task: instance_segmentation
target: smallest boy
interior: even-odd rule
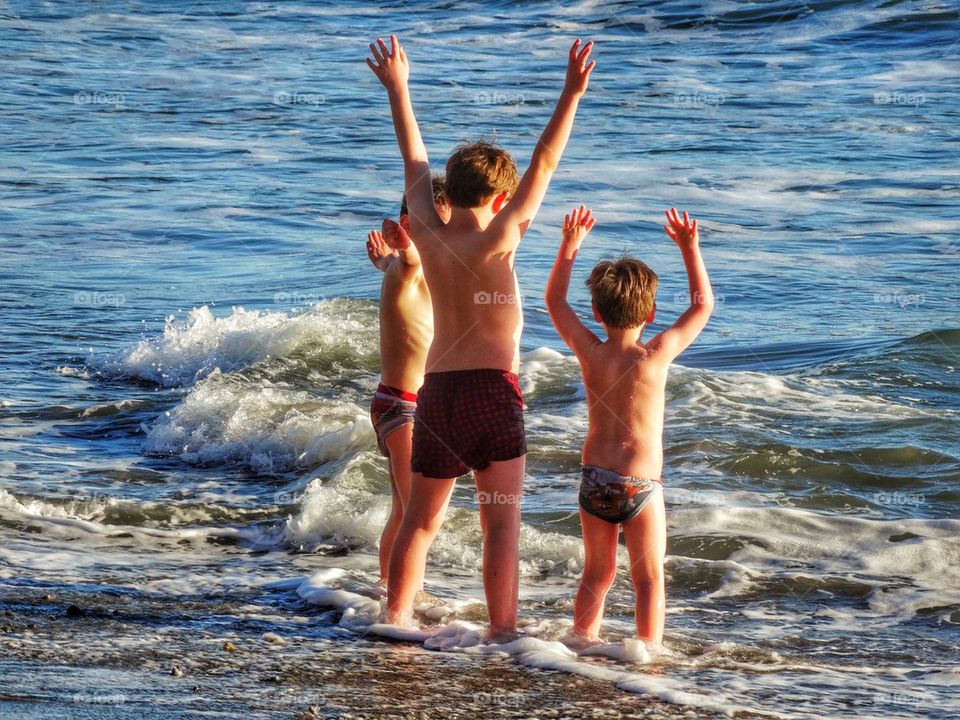
[[[574,606],[574,640],[598,641],[606,595],[615,580],[619,532],[622,526],[636,595],[635,621],[638,638],[653,645],[662,643],[665,609],[663,561],[667,542],[661,475],[663,462],[662,441],[666,381],[669,365],[703,330],[715,306],[710,282],[700,253],[697,223],[673,209],[667,212],[666,234],[679,246],[688,276],[691,304],[674,324],[645,343],[641,339],[646,325],[654,320],[658,276],[641,261],[627,257],[598,263],[588,278],[594,317],[605,329],[607,340],[602,341],[582,323],[566,300],[573,265],[581,242],[597,222],[582,205],[565,217],[560,248],[546,290],[546,304],[556,329],[580,362],[587,396],[589,427],[582,454],[582,476],[579,499],[586,562]]]
[[[381,287],[379,328],[380,334],[381,379],[370,408],[371,418],[381,453],[388,458],[392,498],[391,513],[381,535],[379,553],[381,583],[386,584],[392,547],[410,497],[412,432],[418,392],[423,383],[426,358],[433,336],[433,322],[431,300],[423,273],[419,255],[409,236],[409,216],[405,194],[401,201],[399,223],[385,219],[381,231],[369,232],[366,248],[371,263],[384,274]],[[433,176],[433,193],[436,210],[444,223],[450,218],[450,207],[445,195],[442,178]]]

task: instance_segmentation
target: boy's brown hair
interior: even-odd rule
[[[594,305],[601,320],[607,327],[623,329],[637,327],[646,321],[654,307],[658,281],[657,275],[642,261],[627,257],[622,257],[615,261],[602,261],[595,266],[586,282],[591,294]]]
[[[448,207],[450,203],[447,198],[445,188],[445,181],[443,176],[434,174],[432,177],[432,185],[434,204],[440,207]],[[408,215],[408,209],[406,193],[402,195],[399,215]]]
[[[492,196],[505,192],[512,196],[519,183],[519,175],[513,157],[504,149],[485,140],[458,146],[448,160],[446,166],[446,186],[447,196],[452,206],[464,208],[480,207]]]

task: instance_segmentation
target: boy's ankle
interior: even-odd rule
[[[489,625],[485,638],[486,642],[493,644],[501,644],[513,641],[518,637],[518,633],[516,627],[510,628],[495,628]]]

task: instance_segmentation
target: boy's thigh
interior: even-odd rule
[[[665,508],[662,489],[658,489],[636,516],[623,523],[623,531],[632,567],[636,569],[658,569],[662,564],[666,549],[666,529]]]
[[[404,513],[404,520],[414,522],[428,520],[433,520],[444,513],[451,497],[456,481],[456,477],[441,479],[424,477],[421,473],[413,473],[410,490],[410,501]]]
[[[474,471],[478,501],[482,518],[519,518],[525,472],[525,455],[509,460],[492,462],[483,469]]]
[[[616,566],[617,556],[617,550],[619,545],[620,525],[596,517],[580,508],[579,512],[585,553],[585,560],[589,565],[605,566]]]
[[[390,469],[391,479],[395,487],[400,493],[404,500],[409,496],[412,475],[411,464],[413,428],[413,422],[403,424],[395,429],[384,439],[384,443],[389,451],[388,460]]]

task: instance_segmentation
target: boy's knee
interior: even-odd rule
[[[432,535],[437,533],[442,525],[443,519],[443,514],[430,515],[425,513],[409,512],[405,512],[402,523],[404,529],[414,532],[425,532]]]
[[[616,577],[616,565],[610,565],[592,566],[588,565],[584,570],[583,577],[583,582],[593,587],[597,587],[607,589],[613,585]]]
[[[635,587],[639,590],[650,591],[660,586],[664,581],[664,572],[662,563],[655,565],[635,567],[632,572],[632,576]]]

